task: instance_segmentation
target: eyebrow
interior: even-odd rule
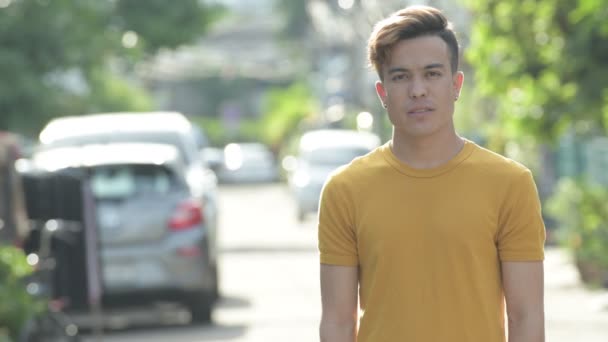
[[[445,65],[441,63],[431,63],[433,64],[426,65],[424,68],[424,70],[439,68],[445,68]],[[405,72],[409,71],[409,69],[401,67],[393,67],[395,68],[391,68],[388,70],[388,74],[390,74],[398,72]]]

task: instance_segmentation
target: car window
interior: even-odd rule
[[[366,154],[370,151],[364,148],[356,147],[334,147],[330,148],[321,148],[305,152],[301,157],[310,164],[317,165],[342,165],[351,162],[355,158]]]
[[[165,167],[156,165],[114,165],[93,168],[91,172],[91,186],[94,196],[99,199],[112,198],[124,198],[142,195],[161,195],[169,193],[177,184],[174,174],[170,170]]]

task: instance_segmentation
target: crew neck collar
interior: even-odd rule
[[[390,140],[381,147],[381,152],[388,163],[398,171],[409,176],[421,178],[429,178],[441,175],[455,168],[470,156],[474,149],[475,144],[467,139],[462,138],[464,143],[462,148],[455,156],[445,163],[433,168],[426,168],[424,169],[414,168],[403,162],[397,158],[390,147]]]

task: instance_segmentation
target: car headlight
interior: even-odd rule
[[[239,170],[243,164],[243,154],[241,149],[239,145],[232,143],[226,146],[224,150],[226,168],[231,171]]]

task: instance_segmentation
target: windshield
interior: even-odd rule
[[[163,195],[168,193],[176,187],[177,183],[173,174],[166,167],[154,165],[113,165],[93,168],[91,172],[91,186],[93,194],[97,199],[118,198],[124,198],[145,195]]]

